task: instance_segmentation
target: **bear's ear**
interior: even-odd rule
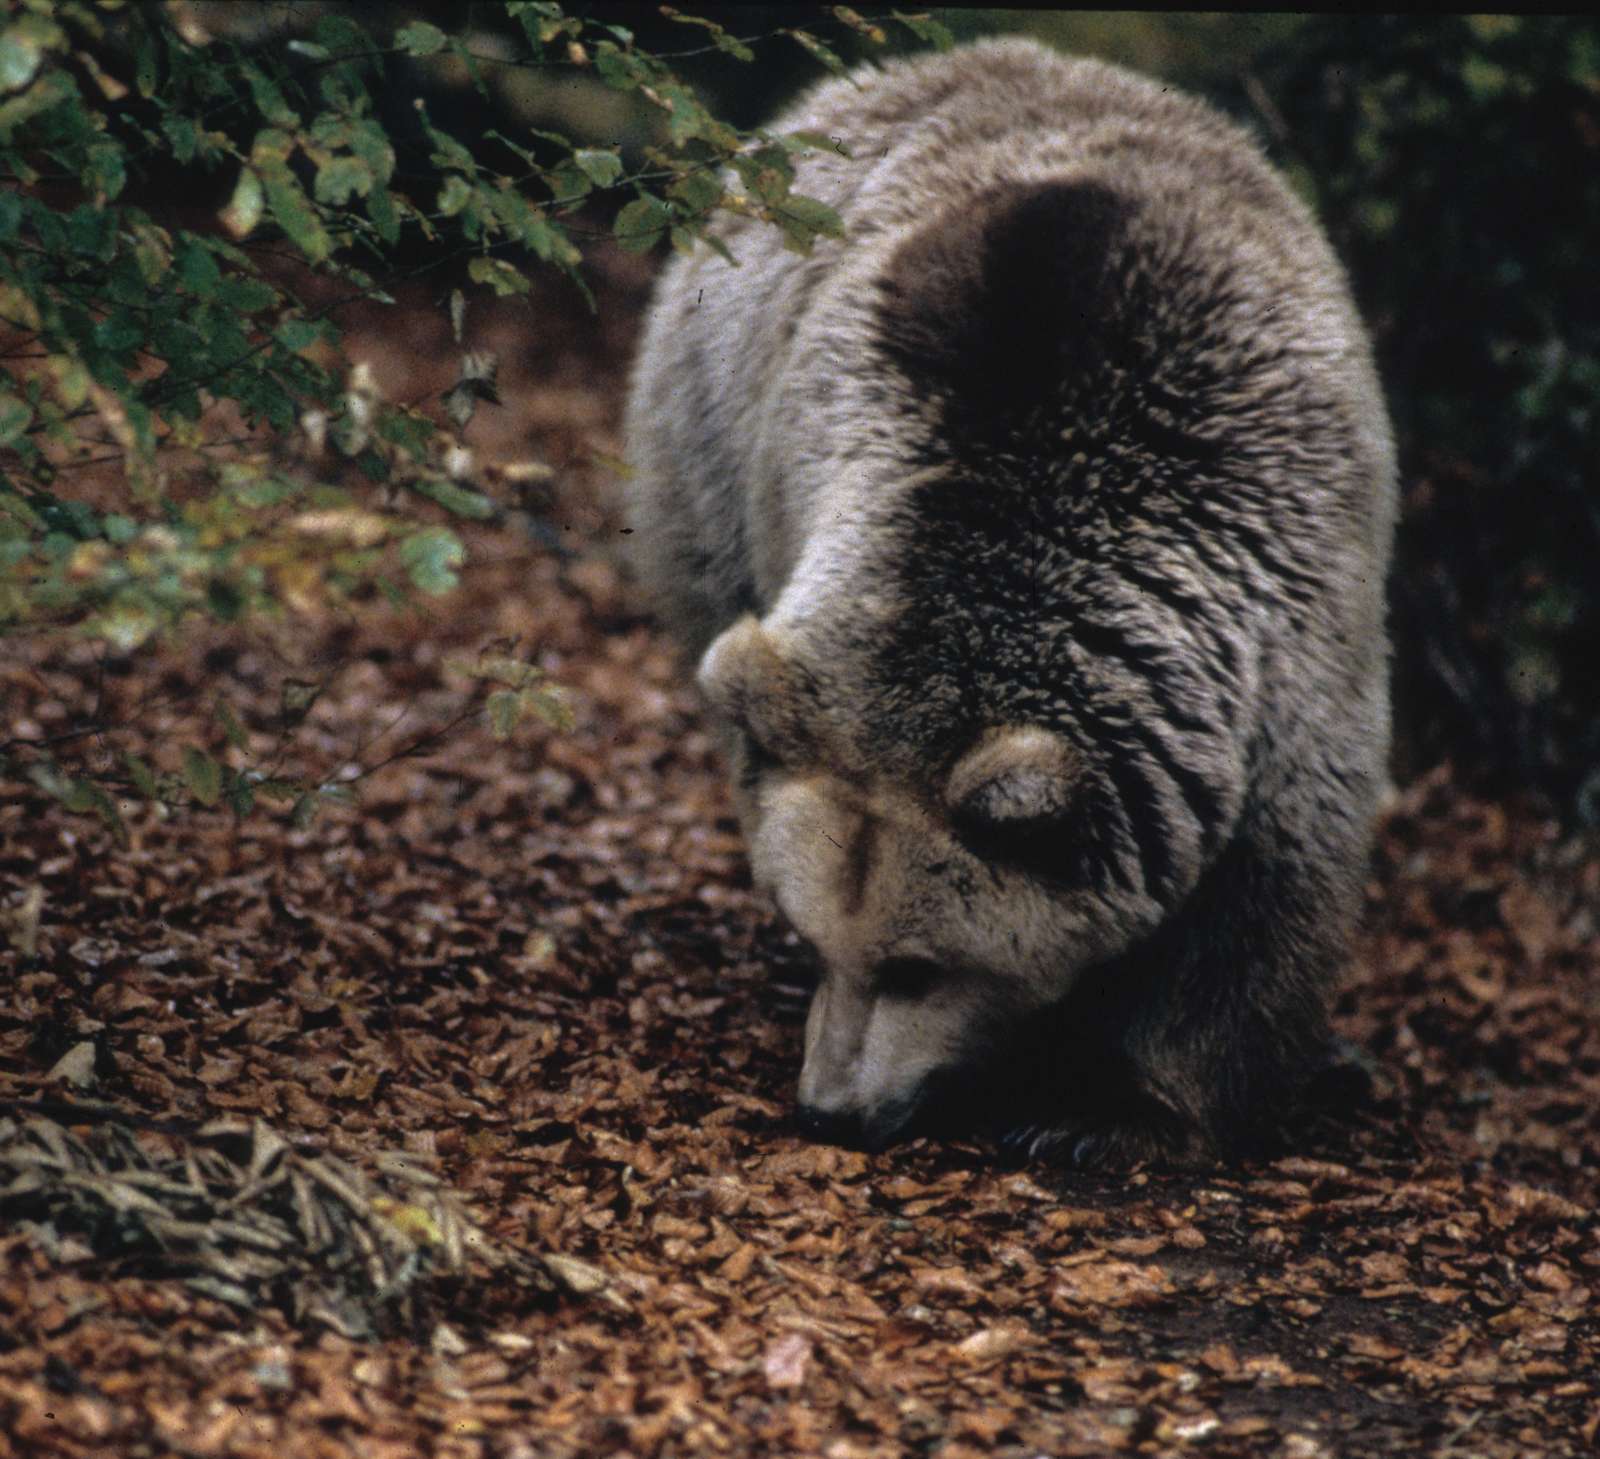
[[[1037,726],[997,726],[985,732],[956,762],[945,781],[945,804],[954,825],[964,833],[982,835],[1030,834],[1061,822],[1072,809],[1085,778],[1086,765],[1081,755],[1063,737]]]
[[[703,655],[695,678],[711,707],[754,739],[758,748],[773,759],[790,763],[808,758],[816,747],[810,726],[817,691],[810,675],[784,649],[778,636],[767,629],[752,615],[745,615],[717,637]]]
[[[1121,319],[1132,203],[1099,182],[1060,180],[998,185],[975,200],[938,214],[900,245],[880,278],[879,327],[883,348],[914,384],[985,416],[1025,411],[1054,393],[1066,372],[1088,377],[1123,347]]]

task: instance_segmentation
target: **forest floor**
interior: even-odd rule
[[[979,1144],[919,1141],[872,1156],[804,1142],[788,1126],[801,1034],[800,955],[752,889],[709,735],[669,651],[629,595],[614,562],[618,523],[590,451],[615,451],[621,373],[644,278],[614,262],[598,324],[560,307],[503,328],[505,406],[472,426],[484,452],[542,456],[561,472],[541,540],[516,523],[476,528],[466,586],[431,612],[374,611],[297,629],[205,634],[128,660],[79,641],[8,647],[0,688],[6,736],[57,741],[89,765],[127,748],[170,770],[194,743],[243,768],[278,754],[285,678],[322,685],[292,744],[302,767],[370,766],[355,801],[295,830],[281,812],[129,809],[127,844],[25,783],[0,792],[0,1456],[257,1456],[938,1455],[1589,1455],[1600,1437],[1600,854],[1530,805],[1487,802],[1440,768],[1404,787],[1382,823],[1358,953],[1337,1005],[1338,1032],[1371,1061],[1373,1089],[1271,1164],[1105,1177],[1006,1164]],[[478,716],[430,743],[471,689],[449,664],[512,641],[566,688],[575,724],[496,740]],[[453,369],[443,323],[421,314],[366,340],[391,392],[443,390]],[[212,709],[221,696],[249,739],[230,749]]]

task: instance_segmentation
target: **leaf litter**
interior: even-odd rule
[[[664,1455],[1007,1456],[1140,1453],[1586,1455],[1600,1438],[1600,1001],[1600,850],[1529,804],[1486,799],[1444,766],[1403,788],[1380,828],[1363,937],[1335,1012],[1350,1064],[1279,1160],[1206,1171],[1079,1175],[1009,1164],[978,1143],[920,1141],[873,1156],[802,1142],[788,1125],[807,973],[801,953],[752,890],[712,742],[673,657],[631,599],[612,558],[619,527],[593,459],[613,454],[622,365],[645,278],[634,259],[610,259],[598,321],[542,300],[536,331],[508,313],[468,343],[500,359],[499,395],[468,427],[479,455],[557,466],[535,515],[467,525],[477,563],[445,613],[378,611],[304,631],[207,632],[139,663],[68,642],[31,646],[0,664],[7,733],[60,741],[103,768],[125,749],[165,774],[193,744],[242,772],[278,749],[286,682],[299,686],[295,746],[307,772],[382,761],[352,805],[330,805],[315,822],[127,806],[125,846],[28,783],[0,787],[0,1455]],[[561,689],[571,728],[527,721],[502,741],[486,720],[395,754],[453,712],[450,663],[512,652]],[[437,399],[452,386],[450,330],[420,302],[365,336],[386,395]],[[223,735],[208,705],[228,701],[238,733]]]

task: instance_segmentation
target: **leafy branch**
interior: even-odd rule
[[[714,115],[672,68],[674,58],[713,51],[745,64],[764,43],[797,44],[830,70],[843,67],[829,40],[793,26],[749,38],[668,7],[665,14],[706,44],[652,55],[627,28],[538,0],[506,0],[521,50],[497,56],[423,19],[380,31],[329,8],[278,45],[251,48],[207,32],[184,5],[128,6],[118,0],[0,0],[0,274],[0,637],[76,630],[127,656],[188,625],[286,617],[450,593],[468,561],[456,521],[494,520],[503,505],[459,435],[494,394],[494,362],[467,349],[462,320],[468,296],[527,296],[530,262],[555,268],[583,289],[580,239],[604,216],[623,249],[693,248],[727,210],[766,219],[800,252],[842,232],[833,212],[795,189],[796,163],[822,140],[736,128]],[[448,61],[488,100],[482,68],[503,64],[584,75],[652,118],[657,140],[634,151],[534,129],[456,135],[418,98],[408,141],[379,104],[399,87],[398,67],[427,71]],[[451,278],[459,380],[439,401],[409,406],[381,399],[370,375],[341,357],[340,311],[429,273]],[[68,803],[120,825],[112,792],[251,809],[264,795],[304,807],[307,787],[272,773],[231,768],[195,745],[165,775],[131,764],[98,779],[61,770],[44,740],[12,741],[3,754]],[[559,704],[534,670],[501,656],[477,707],[505,734],[527,713],[559,723]],[[224,201],[210,219],[162,203],[161,166],[211,180]],[[883,29],[838,5],[830,24],[877,45]],[[896,24],[938,43],[937,22],[897,13]]]

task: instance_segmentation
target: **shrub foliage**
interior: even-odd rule
[[[512,297],[529,291],[528,265],[546,264],[582,282],[572,222],[593,197],[611,196],[614,234],[624,248],[691,247],[723,208],[764,217],[799,251],[841,227],[829,208],[792,190],[794,156],[827,140],[737,129],[716,118],[665,61],[638,47],[628,28],[536,0],[507,0],[519,45],[478,53],[471,38],[416,19],[381,32],[327,6],[309,28],[251,48],[203,31],[186,7],[99,0],[0,0],[0,635],[72,626],[128,653],[181,623],[298,612],[379,589],[393,599],[449,592],[467,555],[451,519],[493,517],[500,505],[474,480],[471,457],[435,418],[378,400],[366,375],[342,371],[335,318],[341,304],[376,297],[410,261],[456,271],[455,324],[472,290]],[[485,69],[511,65],[593,77],[660,119],[659,141],[634,155],[543,130],[513,137],[490,125],[463,137],[432,121],[424,94],[430,65],[462,67],[491,115]],[[236,772],[192,746],[176,780],[161,781],[131,757],[116,790],[250,808],[262,793],[289,796],[308,814],[316,788]],[[483,690],[496,732],[509,732],[522,711],[557,714],[557,702],[529,666],[498,658]],[[10,760],[70,803],[116,819],[105,784],[64,773],[42,749],[11,741]],[[493,393],[493,364],[464,354],[461,382],[444,403],[457,428]],[[734,60],[750,60],[751,47],[718,24],[669,11],[686,33]],[[397,90],[419,96],[403,139],[379,103]],[[835,70],[843,65],[823,38],[791,27],[785,35]],[[839,6],[831,24],[879,40],[877,28]],[[936,25],[906,16],[907,27],[938,40]]]
[[[1600,822],[1600,297],[1590,259],[1600,227],[1600,24],[1574,16],[1325,17],[1305,24],[1258,72],[1280,112],[1275,127],[1319,197],[1378,333],[1383,369],[1400,435],[1408,493],[1394,582],[1402,721],[1422,761],[1446,754],[1579,796],[1580,806]]]

